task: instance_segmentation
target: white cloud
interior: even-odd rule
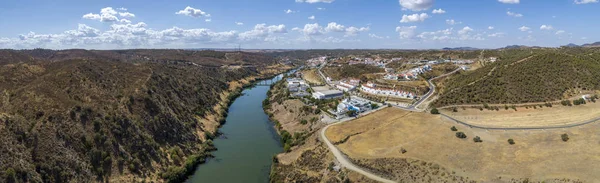
[[[311,3],[309,4],[318,3],[331,3],[335,1],[336,0],[295,0],[295,2],[300,3]]]
[[[289,14],[295,13],[297,12],[290,9],[286,10],[283,11],[287,14]]]
[[[430,17],[429,16],[427,13],[421,13],[421,14],[403,15],[401,21],[400,21],[401,23],[418,22],[422,22],[426,19]]]
[[[122,17],[129,18],[134,17],[135,15],[128,12],[118,12],[111,7],[101,8],[100,14],[89,13],[82,16],[82,18],[87,19],[94,20],[98,20],[102,22],[118,22],[119,20],[120,19],[116,16],[120,14],[121,14]]]
[[[489,26],[488,29],[489,30],[493,30],[495,28],[493,26]]]
[[[211,19],[205,19],[205,22],[211,22],[213,20]]]
[[[370,28],[368,27],[359,27],[361,28],[351,26],[346,29],[345,37],[354,36],[358,35],[359,32],[365,32],[370,30]]]
[[[346,26],[339,24],[338,24],[335,22],[331,22],[327,25],[328,26],[324,28],[325,32],[344,32],[346,37],[351,36],[356,36],[358,33],[363,32],[369,31],[371,29],[368,27],[353,27],[355,26],[347,27],[346,29]]]
[[[317,10],[325,10],[327,8],[317,7]]]
[[[370,32],[369,37],[378,39],[382,39],[384,38],[375,34],[371,34]]]
[[[399,0],[400,5],[404,8],[402,9],[406,9],[414,11],[419,11],[426,10],[432,7],[434,3],[434,0]]]
[[[506,14],[513,17],[523,17],[523,15],[522,14],[509,11],[508,10]]]
[[[346,29],[344,25],[338,24],[336,22],[332,22],[330,23],[329,23],[325,29],[328,32],[344,32]]]
[[[553,30],[553,27],[550,25],[542,25],[540,28],[540,30]]]
[[[566,32],[563,30],[559,30],[558,31],[557,30],[555,34],[557,35],[560,35]]]
[[[446,13],[446,11],[440,8],[441,9],[435,9],[431,12],[434,14],[442,14]]]
[[[447,24],[452,25],[462,24],[462,22],[458,22],[453,19],[447,19],[446,22]]]
[[[473,31],[473,29],[467,26],[465,27],[457,32],[459,33],[457,34],[461,34],[461,35],[469,33]]]
[[[597,3],[600,1],[598,0],[574,0],[574,3],[577,4],[584,4],[593,3]]]
[[[130,20],[126,19],[120,19],[119,22],[122,23],[129,24],[132,22]]]
[[[310,20],[315,20],[315,16],[314,15],[307,18]]]
[[[129,9],[122,7],[116,9],[122,11],[126,11]]]
[[[124,18],[132,18],[136,16],[132,13],[128,12],[119,12],[119,15]]]
[[[498,0],[499,2],[507,4],[519,4],[520,2],[520,0]]]
[[[245,24],[242,22],[235,22],[235,24],[240,26]]]
[[[530,28],[525,26],[523,26],[519,28],[519,30],[525,32],[530,30]]]
[[[175,14],[188,16],[197,18],[202,17],[210,17],[211,15],[199,9],[196,9],[189,6],[186,7],[186,8],[175,13]]]
[[[324,32],[323,27],[318,24],[319,23],[315,23],[313,24],[306,24],[303,29],[296,29],[299,31],[303,34],[309,36],[320,35],[324,34]]]
[[[253,30],[247,31],[239,34],[239,39],[245,41],[260,40],[258,41],[272,40],[276,40],[276,38],[274,38],[273,34],[279,33],[279,34],[283,33],[287,33],[287,31],[286,26],[282,24],[278,25],[272,25],[268,26],[265,24],[256,24]]]
[[[488,37],[503,37],[504,35],[504,33],[499,32],[497,33],[488,34]]]
[[[403,26],[399,26],[395,28],[397,33],[398,31],[400,39],[410,39],[414,38],[416,34],[415,31],[417,27],[418,26],[413,26],[407,27]]]

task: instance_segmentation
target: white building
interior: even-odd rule
[[[299,78],[288,78],[287,81],[287,86],[290,87],[298,87],[302,85],[307,85],[305,81]]]
[[[350,79],[348,80],[341,80],[337,85],[336,83],[336,88],[337,88],[342,91],[346,92],[355,90],[359,84],[360,82],[360,80],[356,79]]]
[[[403,98],[412,99],[417,96],[413,93],[405,91],[392,89],[386,88],[379,88],[373,83],[368,83],[366,84],[361,86],[361,90],[366,93],[377,95],[383,95],[392,97]]]
[[[313,90],[312,97],[316,99],[329,99],[340,98],[344,96],[343,92],[339,90],[332,90],[327,87],[314,87],[312,88]]]

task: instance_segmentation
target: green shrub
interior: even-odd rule
[[[515,143],[513,139],[508,139],[508,143],[511,145],[514,145]]]
[[[467,138],[466,134],[462,132],[457,132],[456,134],[456,138],[457,137],[462,139]]]
[[[432,108],[434,109],[431,109],[430,113],[431,111],[431,114],[440,114],[439,110],[436,108]]]
[[[477,137],[473,138],[474,142],[477,143],[482,142],[481,138],[479,136],[475,136]]]
[[[567,135],[566,133],[561,135],[561,139],[565,142],[567,142],[569,139],[568,133]]]
[[[452,126],[451,129],[453,131],[457,131],[457,128],[454,126]]]
[[[299,122],[303,125],[305,125],[309,122],[307,120],[303,119]]]
[[[12,168],[8,168],[7,170],[6,168],[5,175],[7,182],[15,182],[16,180],[16,171]]]

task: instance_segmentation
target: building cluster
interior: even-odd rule
[[[398,74],[397,74],[393,72],[387,72],[389,70],[386,70],[386,73],[387,73],[384,77],[384,79],[393,80],[414,80],[418,79],[418,75],[432,70],[432,69],[431,65],[426,65],[418,67],[417,67],[403,72]]]
[[[406,91],[393,89],[389,88],[377,87],[376,83],[369,82],[368,83],[361,85],[361,90],[366,93],[377,95],[383,95],[392,97],[401,98],[413,99],[417,97],[415,93],[410,92]]]
[[[307,91],[309,87],[309,86],[305,81],[300,78],[296,78],[298,77],[294,78],[288,78],[287,81],[287,86],[291,96],[294,97],[301,97],[308,96],[311,94]]]
[[[333,114],[335,115],[337,119],[340,119],[346,116],[348,111],[353,111],[358,114],[359,113],[361,113],[372,110],[372,104],[370,101],[362,99],[355,97],[350,97],[342,100],[338,105],[336,110]]]
[[[320,66],[320,65],[325,63],[327,59],[327,57],[316,57],[318,58],[314,58],[307,60],[307,65],[311,67],[316,67]]]
[[[359,85],[360,84],[360,80],[356,79],[343,79],[345,80],[341,80],[336,84],[336,88],[342,91],[347,92],[355,90]]]
[[[338,90],[333,90],[326,86],[323,86],[319,87],[313,87],[312,89],[313,91],[312,96],[313,98],[322,100],[323,99],[331,99],[340,98],[344,96],[344,94],[342,91]]]
[[[359,57],[350,58],[352,59],[348,61],[349,66],[350,65],[361,64],[371,65],[379,67],[384,67],[387,62],[387,61],[382,59],[364,58]]]

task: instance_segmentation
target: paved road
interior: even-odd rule
[[[406,107],[392,104],[394,107],[410,111],[417,112],[422,112],[426,109],[425,108],[421,109],[418,108],[419,105],[425,101],[435,93],[436,87],[432,80],[434,80],[453,74],[461,70],[461,68],[459,68],[453,71],[436,77],[428,80],[427,82],[428,82],[430,89],[423,97],[412,105]]]
[[[356,172],[376,181],[388,183],[394,183],[394,181],[384,178],[378,175],[372,173],[368,171],[364,170],[358,166],[354,164],[334,145],[327,138],[325,134],[326,130],[331,126],[341,124],[341,122],[331,124],[323,128],[320,133],[321,138],[327,145],[329,149],[334,155],[341,165],[346,168]]]

